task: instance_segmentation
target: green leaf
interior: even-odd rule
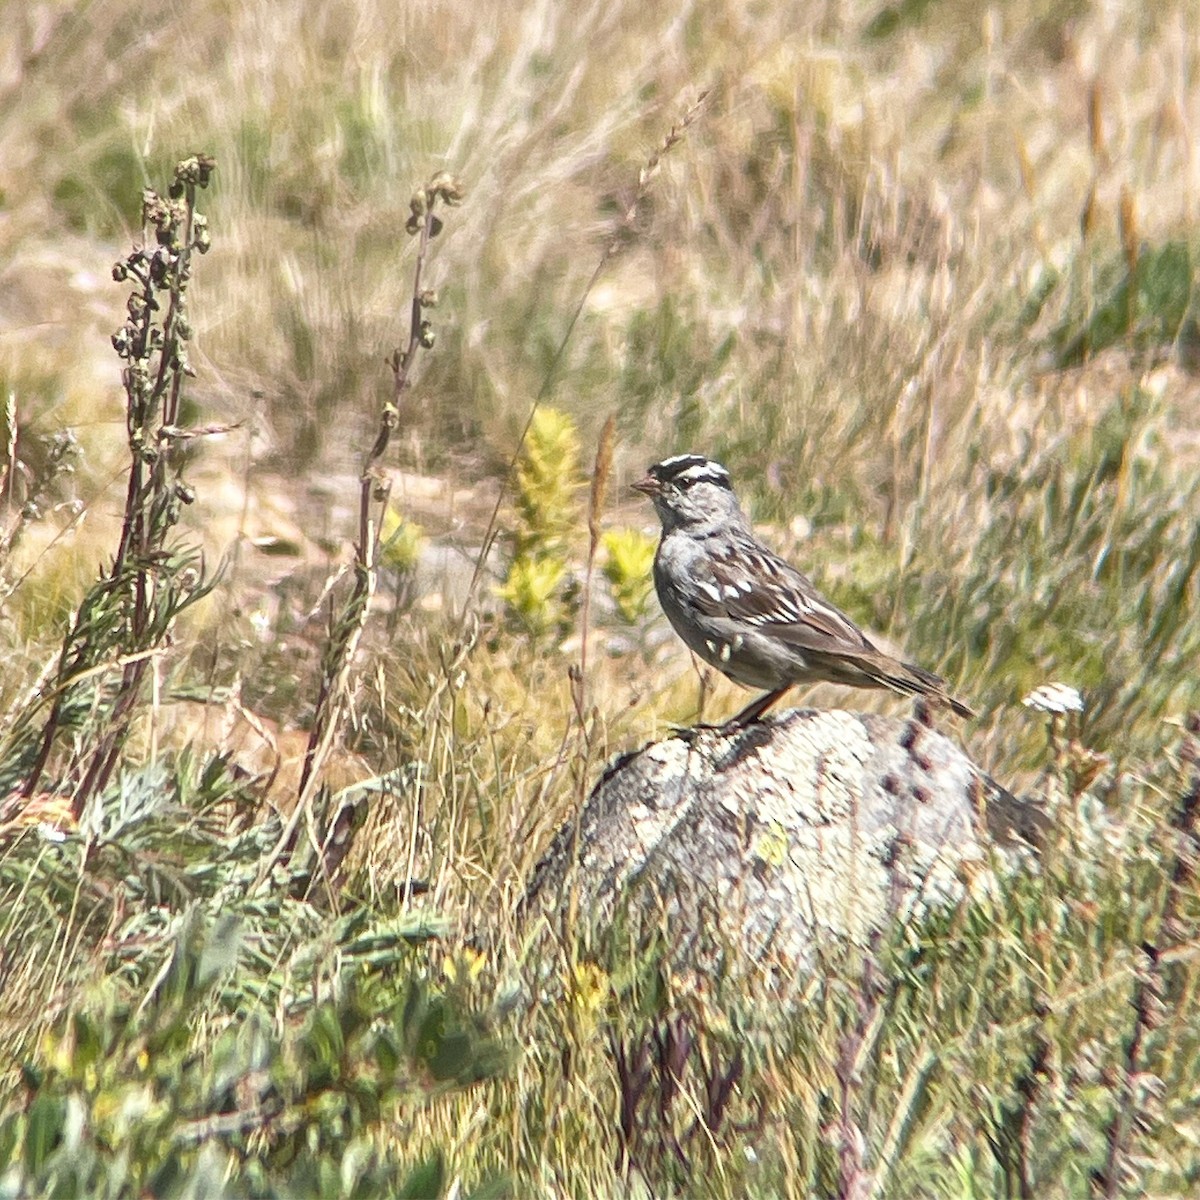
[[[334,1005],[325,1003],[313,1012],[309,1027],[304,1037],[303,1046],[308,1066],[307,1090],[315,1090],[326,1086],[340,1075],[339,1068],[344,1049],[341,1023],[338,1010]]]
[[[0,1120],[0,1164],[12,1163],[19,1136],[19,1119],[14,1119]]]
[[[437,1053],[446,1031],[446,1007],[444,1001],[440,1001],[428,1007],[417,1033],[415,1051],[420,1061],[428,1065]]]
[[[398,1015],[397,1028],[404,1040],[410,1043],[416,1040],[418,1026],[423,1022],[427,1006],[426,990],[420,980],[412,979],[409,984],[402,1008]]]
[[[445,1168],[443,1155],[439,1152],[411,1172],[397,1194],[397,1200],[437,1200],[442,1195],[445,1179]]]
[[[437,1039],[436,1046],[427,1059],[428,1069],[435,1079],[441,1082],[459,1078],[466,1074],[472,1059],[473,1041],[469,1034],[461,1030],[450,1030],[445,1032]]]
[[[27,1112],[24,1145],[24,1159],[27,1171],[32,1175],[40,1173],[62,1137],[66,1108],[65,1099],[57,1095],[41,1093],[35,1097]]]
[[[87,1014],[77,1013],[72,1020],[74,1036],[73,1068],[76,1073],[95,1064],[103,1054],[102,1038],[95,1022]]]
[[[375,1044],[375,1056],[381,1073],[385,1079],[391,1079],[396,1073],[400,1064],[400,1055],[393,1036],[390,1030],[383,1030]]]

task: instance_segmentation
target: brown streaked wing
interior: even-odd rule
[[[851,652],[858,650],[873,652],[877,649],[849,617],[821,597],[808,579],[784,560],[760,547],[740,547],[713,553],[710,559],[712,569],[705,579],[695,580],[698,592],[697,605],[706,615],[743,622],[803,649],[827,650],[837,645]],[[751,556],[756,564],[756,586],[748,591],[733,581],[746,579],[746,572],[738,565]]]

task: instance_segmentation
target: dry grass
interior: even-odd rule
[[[492,597],[519,510],[499,503],[500,547],[483,565],[478,625],[460,607],[536,396],[571,416],[589,463],[607,418],[619,437],[602,528],[651,526],[621,485],[656,456],[692,447],[724,458],[776,544],[807,565],[838,601],[980,705],[971,751],[1001,779],[1069,793],[1063,838],[1083,838],[1088,819],[1124,839],[1114,860],[1089,841],[1074,872],[1069,857],[957,939],[964,958],[913,969],[904,1017],[883,1036],[866,1136],[897,1196],[1021,1194],[985,1147],[1036,1107],[1032,1152],[1048,1195],[1084,1195],[1107,1128],[1104,1048],[1121,1043],[1136,945],[1159,932],[1166,804],[1188,781],[1174,762],[1180,717],[1197,706],[1197,383],[1186,349],[1195,320],[1200,72],[1196,5],[902,4],[430,4],[89,2],[13,11],[0,86],[0,403],[11,396],[19,434],[0,495],[0,533],[41,482],[46,490],[0,568],[0,643],[7,658],[0,735],[9,739],[81,593],[116,546],[126,447],[110,334],[124,317],[108,268],[129,243],[140,190],[201,148],[220,163],[207,209],[215,241],[192,290],[195,334],[188,419],[243,424],[196,451],[191,534],[225,570],[218,589],[179,626],[160,686],[233,696],[288,756],[311,718],[334,576],[352,558],[358,469],[393,385],[385,358],[404,339],[414,244],[403,234],[412,186],[444,168],[461,177],[469,197],[433,248],[436,348],[421,361],[390,452],[398,496],[430,536],[404,602],[381,601],[366,634],[340,775],[379,772],[345,871],[346,906],[369,923],[408,920],[410,878],[430,884],[423,911],[452,915],[457,932],[434,951],[398,949],[394,966],[489,1020],[514,1053],[504,1074],[472,1091],[404,1097],[370,1136],[405,1162],[441,1148],[457,1180],[508,1172],[520,1195],[625,1195],[614,1165],[618,1089],[608,1045],[660,1009],[654,963],[634,955],[579,977],[579,941],[536,947],[514,925],[514,905],[549,833],[575,810],[605,757],[678,721],[733,708],[734,688],[702,679],[656,615],[628,626],[598,592],[583,631],[578,599],[558,597],[568,628],[524,632]],[[91,861],[34,841],[36,825],[0,813],[6,1038],[25,1055],[70,1012],[156,1010],[184,911],[222,912],[233,877],[278,835],[267,809],[291,810],[281,784],[202,781],[204,761],[232,742],[173,731],[152,713],[127,770],[130,795],[169,793],[171,811],[112,825],[111,842],[147,858]],[[850,968],[802,996],[811,1020],[780,1034],[734,1023],[746,997],[726,996],[704,1014],[713,1053],[747,1044],[751,1071],[729,1134],[683,1173],[650,1179],[646,1194],[801,1196],[835,1190],[829,1100],[857,978]],[[316,1001],[334,996],[377,960],[325,915],[269,890],[239,898],[245,971],[285,1056]],[[1182,935],[1158,1071],[1173,1104],[1190,1093],[1195,968]],[[1072,746],[1057,757],[1019,699],[1053,677],[1081,686],[1090,702]],[[1160,1122],[1154,1130],[1163,1190],[1195,1177],[1195,1156]],[[581,580],[590,557],[587,512],[567,510],[566,575]],[[1017,1086],[1035,1027],[1056,1047],[1047,1083]],[[203,1016],[216,1037],[252,1002],[225,982]],[[48,471],[48,438],[70,428],[82,447],[72,476]],[[703,108],[648,179],[638,174],[701,92]],[[1112,759],[1092,786],[1070,786],[1085,746]],[[505,952],[472,958],[485,928]],[[568,673],[585,660],[583,694]]]

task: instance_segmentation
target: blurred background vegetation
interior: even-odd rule
[[[611,1050],[672,997],[644,963],[581,964],[569,934],[536,950],[515,923],[515,903],[549,833],[574,812],[605,758],[679,722],[733,711],[735,688],[698,673],[646,594],[654,518],[623,486],[658,457],[690,448],[725,460],[768,538],[860,621],[948,678],[983,714],[964,734],[977,762],[1061,813],[1066,852],[982,920],[954,926],[956,954],[911,975],[914,998],[874,1052],[865,1138],[877,1195],[1086,1195],[1111,1143],[1138,945],[1194,937],[1170,884],[1177,862],[1170,815],[1191,784],[1180,721],[1200,704],[1197,615],[1200,316],[1195,290],[1200,194],[1200,8],[1194,3],[734,3],[384,3],[379,0],[7,3],[0,52],[0,598],[2,787],[20,783],[21,746],[75,609],[117,551],[129,450],[114,333],[126,312],[110,268],[139,238],[140,195],[198,150],[219,163],[202,205],[213,239],[190,288],[191,366],[180,422],[233,428],[187,443],[181,538],[201,549],[213,588],[181,615],[111,787],[78,821],[68,789],[0,804],[1,1154],[0,1193],[107,1195],[623,1194],[824,1195],[838,1190],[836,1060],[859,993],[852,963],[805,987],[801,1028],[764,1033],[736,995],[701,1022],[710,1065],[743,1055],[742,1104],[704,1143],[621,1167],[621,1073]],[[340,578],[357,532],[358,473],[394,384],[386,359],[407,337],[415,242],[404,233],[413,188],[445,169],[465,187],[427,264],[435,339],[400,402],[379,591],[356,665],[357,687],[325,783],[363,794],[336,902],[308,898],[270,853],[292,811]],[[1175,1016],[1156,1028],[1131,1193],[1182,1194],[1196,1183],[1194,962],[1180,949],[1163,985]],[[1083,715],[1048,731],[1019,702],[1051,679],[1083,691]],[[588,483],[608,418],[617,434],[603,511]],[[812,702],[898,711],[895,699],[820,689]],[[105,723],[105,696],[69,726],[77,747]],[[485,926],[505,952],[481,956],[475,936]]]

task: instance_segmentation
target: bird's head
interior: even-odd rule
[[[733,522],[741,526],[745,521],[726,468],[719,463],[698,454],[683,454],[668,458],[651,466],[644,478],[632,485],[634,489],[649,497],[653,502],[665,534],[680,528],[700,535]]]

